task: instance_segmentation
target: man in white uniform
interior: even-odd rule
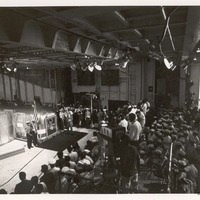
[[[129,114],[128,129],[128,135],[131,141],[130,144],[134,145],[134,146],[138,147],[139,143],[140,134],[142,130],[141,124],[137,121],[137,115],[133,113],[131,113]]]
[[[118,125],[124,127],[125,129],[126,134],[128,130],[128,121],[126,120],[124,115],[121,115],[121,119]]]

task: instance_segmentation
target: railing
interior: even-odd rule
[[[169,193],[171,193],[171,180],[172,166],[172,157],[173,143],[171,143],[170,148],[169,161],[168,176],[167,191]]]

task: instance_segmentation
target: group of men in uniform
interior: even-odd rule
[[[68,107],[64,108],[61,108],[59,114],[59,116],[61,120],[61,128],[65,130],[68,130],[73,131],[73,113],[70,108],[66,108]]]

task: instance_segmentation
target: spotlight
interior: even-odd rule
[[[5,63],[2,67],[2,69],[6,69],[7,67],[7,65]]]
[[[15,72],[17,72],[17,68],[15,66],[13,69],[13,72],[17,73]]]
[[[95,71],[94,70],[94,63],[93,62],[88,65],[88,70],[91,72]]]
[[[80,62],[79,64],[82,71],[86,71],[88,68],[88,66],[84,63],[81,64]]]
[[[97,69],[99,71],[103,70],[102,69],[102,68],[96,61],[94,66],[96,70]]]
[[[71,63],[73,64],[70,64],[70,68],[73,70],[76,70],[77,66],[76,67],[75,63]]]
[[[6,67],[6,70],[10,72],[12,71],[10,67]]]
[[[125,69],[126,68],[128,63],[129,63],[129,60],[125,61],[124,61],[120,67],[121,67]]]
[[[167,58],[165,56],[164,58],[164,63],[167,68],[167,69],[171,69],[173,66],[173,61],[169,62]]]

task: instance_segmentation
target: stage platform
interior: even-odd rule
[[[8,142],[8,143],[1,146],[0,147],[0,160],[13,156],[18,154],[26,152],[25,151],[25,147],[26,145],[21,142],[17,140],[15,140]]]
[[[46,164],[48,164],[48,160],[53,157],[55,157],[57,152],[55,151],[36,147],[29,149],[28,149],[25,141],[15,140],[12,141],[4,145],[0,146],[0,152],[4,154],[5,155],[1,155],[0,166],[0,189],[3,188],[9,193],[13,192],[14,190],[15,185],[20,182],[18,174],[21,171],[25,171],[27,175],[27,179],[29,179],[33,176],[37,175],[37,176],[41,175],[41,165]],[[74,131],[82,132],[87,134],[82,138],[78,141],[77,141],[81,149],[86,145],[87,140],[91,138],[93,135],[94,129],[76,128],[74,128]],[[67,148],[64,152],[64,153],[68,153]],[[10,150],[10,154],[9,156],[9,152]]]

